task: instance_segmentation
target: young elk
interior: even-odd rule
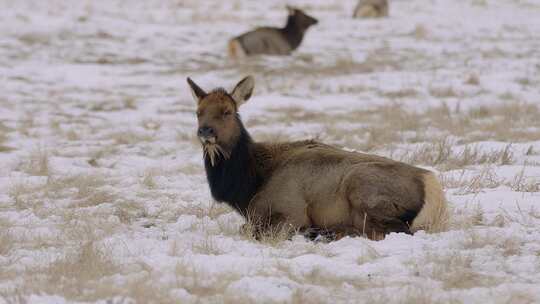
[[[248,56],[261,54],[274,55],[290,55],[292,51],[299,47],[303,39],[305,33],[310,26],[317,24],[317,20],[298,9],[287,6],[289,14],[285,28],[261,27],[249,32],[243,34],[230,40],[228,46],[228,50],[230,58],[239,59]]]
[[[269,143],[255,142],[243,125],[237,109],[253,95],[254,79],[250,75],[239,82],[230,93],[220,87],[206,93],[188,77],[187,81],[197,103],[198,137],[203,147],[205,169],[212,196],[216,201],[227,203],[247,219],[256,224],[253,232],[257,237],[273,228],[288,227],[306,233],[318,232],[336,237],[361,235],[374,239],[380,239],[390,232],[412,233],[420,229],[438,231],[444,228],[446,221],[446,202],[440,183],[432,172],[379,156],[347,151],[311,140],[280,143]]]
[[[372,18],[387,17],[389,9],[388,0],[360,0],[357,5],[354,11],[353,16],[355,18]]]

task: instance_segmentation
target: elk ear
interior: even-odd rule
[[[202,89],[194,82],[188,77],[187,80],[189,86],[191,91],[192,95],[196,102],[198,102],[207,95],[205,91]]]
[[[253,91],[254,85],[254,78],[251,76],[247,76],[238,83],[233,90],[231,94],[232,97],[236,103],[238,107],[247,101],[251,96]]]
[[[286,5],[286,8],[288,12],[288,14],[292,16],[293,15],[295,15],[295,8],[289,5]]]

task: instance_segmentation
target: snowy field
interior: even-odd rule
[[[171,0],[129,1],[30,1],[0,0],[0,303],[484,303],[540,303],[540,0],[433,0],[391,1],[390,18],[377,20],[351,20],[354,1],[223,1]],[[256,78],[254,97],[240,110],[245,123],[255,139],[281,141],[313,138],[350,149],[387,156],[438,171],[452,209],[451,230],[436,234],[390,234],[383,242],[349,237],[329,244],[309,242],[299,236],[287,241],[278,236],[258,242],[238,232],[244,220],[225,205],[212,202],[203,169],[201,149],[195,137],[195,105],[184,79],[189,75],[206,90],[222,85],[229,89],[248,73]],[[284,25],[285,4],[296,4],[321,21],[309,30],[303,44],[292,57],[259,57],[237,64],[226,58],[226,40],[257,25]]]

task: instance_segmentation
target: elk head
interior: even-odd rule
[[[301,10],[297,8],[289,6],[286,6],[287,9],[289,14],[289,18],[293,19],[295,24],[303,31],[304,31],[311,26],[317,24],[318,20],[308,15]]]
[[[218,88],[207,93],[188,77],[187,81],[191,90],[192,95],[197,103],[197,112],[198,126],[197,135],[203,147],[205,158],[208,157],[213,167],[220,158],[228,159],[240,136],[243,127],[238,112],[239,107],[251,97],[254,86],[254,80],[252,76],[247,76],[238,83],[230,93],[222,88]]]

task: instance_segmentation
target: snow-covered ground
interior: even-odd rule
[[[354,1],[230,1],[166,0],[134,1],[0,1],[0,303],[70,303],[75,302],[136,303],[540,303],[540,0],[433,0],[391,1],[390,18],[377,20],[351,20]],[[212,202],[202,167],[202,152],[195,138],[195,106],[184,79],[189,75],[207,90],[217,86],[230,87],[248,73],[256,77],[255,95],[241,110],[246,126],[258,140],[288,140],[314,138],[350,149],[381,154],[438,171],[453,212],[451,229],[443,233],[392,234],[380,242],[348,237],[328,244],[309,242],[298,236],[291,240],[269,239],[259,243],[239,233],[242,218],[223,205]],[[242,63],[230,62],[225,55],[227,39],[255,26],[284,24],[286,3],[298,5],[320,20],[293,56],[254,58]]]

